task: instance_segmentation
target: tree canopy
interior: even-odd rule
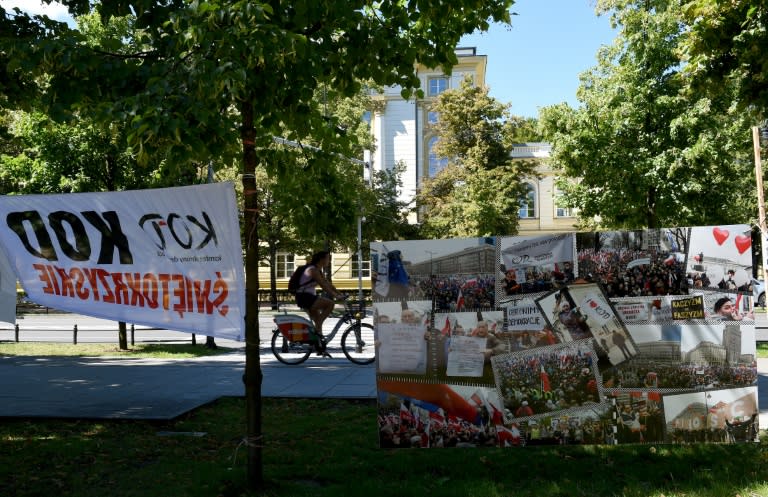
[[[751,218],[753,209],[745,199],[751,194],[750,182],[754,180],[749,159],[749,116],[731,106],[733,94],[723,90],[717,97],[691,94],[680,49],[686,32],[678,2],[605,0],[600,6],[612,10],[613,21],[622,29],[612,46],[603,48],[598,55],[598,65],[581,75],[581,83],[577,95],[582,107],[576,109],[564,104],[542,109],[541,120],[548,138],[553,144],[553,162],[570,180],[560,184],[567,204],[578,207],[582,221],[612,228],[631,228],[742,222]]]
[[[693,79],[692,90],[718,94],[723,87],[735,88],[735,100],[743,108],[753,108],[761,119],[765,119],[768,108],[768,59],[764,53],[768,43],[768,4],[762,0],[736,0],[725,2],[716,2],[705,0],[683,1],[684,20],[689,28],[683,47],[688,58],[686,69]]]

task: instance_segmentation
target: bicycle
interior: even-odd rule
[[[292,365],[300,364],[307,360],[312,353],[321,350],[323,356],[331,357],[325,350],[345,323],[349,325],[343,332],[341,336],[341,349],[348,360],[356,364],[363,365],[372,363],[375,359],[374,328],[372,324],[361,322],[365,314],[362,302],[344,300],[344,310],[330,334],[326,335],[318,334],[312,322],[305,317],[295,314],[289,314],[285,308],[283,314],[275,316],[274,321],[276,325],[271,341],[271,351],[279,361],[285,364]]]

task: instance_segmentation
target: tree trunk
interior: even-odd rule
[[[646,207],[647,211],[647,228],[658,228],[658,222],[656,210],[656,188],[652,186],[648,188],[647,197]]]
[[[261,397],[262,373],[260,368],[258,306],[258,251],[259,247],[258,228],[257,189],[255,179],[257,160],[255,144],[256,133],[254,125],[253,103],[257,96],[251,93],[240,105],[242,119],[241,136],[243,147],[243,172],[242,181],[244,192],[244,212],[246,295],[245,333],[246,341],[246,359],[244,380],[245,386],[247,434],[247,478],[248,488],[252,490],[260,489],[263,484],[261,418]]]
[[[126,322],[122,321],[118,321],[119,329],[118,327],[119,349],[121,350],[128,350],[127,331]]]

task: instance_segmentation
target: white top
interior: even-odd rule
[[[314,265],[308,265],[305,269],[299,281],[299,287],[297,293],[306,293],[316,295],[316,286],[312,276],[311,276],[309,272],[310,268],[314,268]]]

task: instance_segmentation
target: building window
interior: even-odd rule
[[[283,278],[289,278],[293,273],[295,269],[295,254],[278,253],[276,257],[276,278],[280,279]]]
[[[442,158],[437,155],[434,150],[434,147],[437,142],[438,138],[437,137],[433,137],[429,139],[427,148],[428,150],[428,176],[433,177],[441,171],[447,166],[448,162],[447,158]]]
[[[530,183],[526,183],[526,192],[520,200],[519,218],[536,218],[536,191],[534,186]]]
[[[427,114],[427,121],[429,125],[434,125],[438,123],[439,116],[439,112],[429,111]]]
[[[364,278],[371,278],[371,264],[370,260],[364,259],[361,264],[357,253],[353,253],[351,261],[351,278],[358,278],[362,276]]]
[[[563,197],[562,193],[559,189],[555,189],[555,217],[574,217],[574,213],[572,208],[563,206],[561,204],[563,201]]]
[[[371,123],[372,118],[372,114],[371,111],[364,111],[362,118],[363,122],[364,122],[370,125]]]
[[[440,94],[448,89],[448,77],[436,77],[434,78],[429,78],[428,83],[428,96],[436,96]]]

